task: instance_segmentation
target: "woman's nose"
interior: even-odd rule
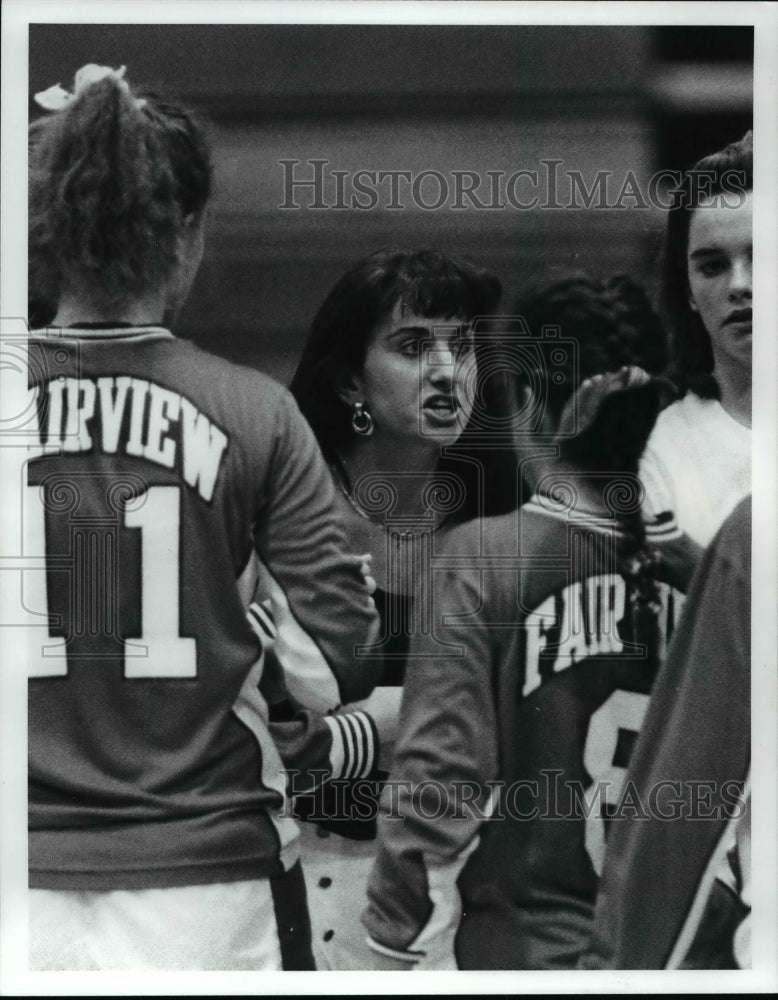
[[[752,292],[752,260],[740,259],[733,260],[730,276],[730,284],[729,291],[730,297],[736,298],[746,296],[751,296]]]
[[[427,366],[430,379],[435,381],[442,380],[453,381],[454,371],[457,358],[456,350],[452,345],[445,343],[439,343],[429,348],[427,356]]]

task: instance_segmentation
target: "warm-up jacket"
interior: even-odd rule
[[[335,513],[333,485],[314,438],[287,390],[258,372],[218,359],[156,327],[43,331],[29,340],[30,389],[38,411],[39,439],[29,450],[26,470],[25,555],[46,558],[46,568],[25,572],[25,607],[40,620],[29,647],[29,885],[42,888],[117,889],[204,883],[274,875],[296,861],[296,827],[287,814],[284,770],[268,730],[268,708],[260,689],[264,664],[263,649],[247,618],[241,580],[255,548],[287,601],[288,608],[318,652],[313,672],[294,687],[319,712],[368,696],[376,680],[369,662],[354,660],[353,649],[368,640],[375,622],[358,562],[350,557]]]

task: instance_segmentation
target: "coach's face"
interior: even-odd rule
[[[374,419],[376,437],[402,444],[421,442],[436,448],[441,444],[453,444],[461,434],[471,414],[475,392],[476,368],[473,337],[468,324],[460,318],[425,317],[406,311],[399,302],[369,335],[364,363],[356,374],[345,398],[351,406],[355,400],[363,400]]]

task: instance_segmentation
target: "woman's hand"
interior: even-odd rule
[[[358,703],[347,706],[347,710],[358,709],[364,711],[372,717],[378,730],[381,745],[395,742],[398,734],[402,686],[382,686],[375,689],[367,699]]]
[[[366,553],[356,557],[359,561],[360,569],[362,573],[368,590],[369,598],[369,606],[371,610],[375,610],[375,602],[372,596],[377,588],[377,583],[371,572],[372,553]]]

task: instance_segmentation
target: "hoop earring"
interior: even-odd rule
[[[373,434],[374,428],[374,420],[364,404],[356,401],[353,405],[353,412],[351,421],[354,432],[362,436],[369,436]]]

